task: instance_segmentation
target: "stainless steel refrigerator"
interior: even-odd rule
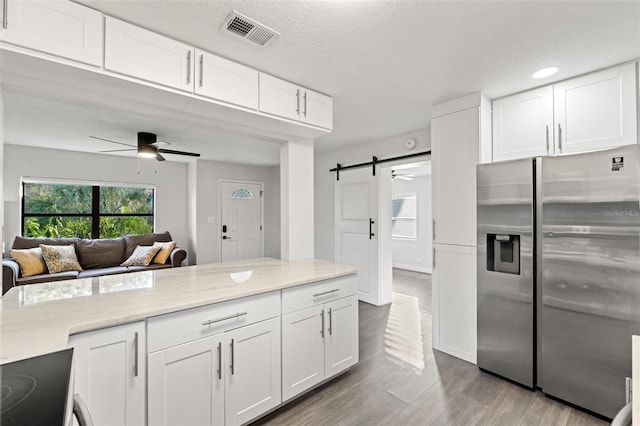
[[[640,151],[638,144],[589,153],[548,157],[478,166],[478,366],[528,386],[540,386],[545,393],[607,417],[613,417],[626,401],[626,378],[631,376],[631,336],[640,332]],[[530,180],[525,179],[527,168],[530,172]]]

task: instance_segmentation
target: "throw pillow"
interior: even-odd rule
[[[83,270],[79,263],[75,252],[75,248],[73,245],[55,246],[41,244],[40,247],[47,267],[50,273],[54,274],[56,273],[70,271],[83,271]]]
[[[38,247],[35,248],[18,250],[13,248],[11,251],[11,257],[19,264],[21,275],[25,277],[47,273],[47,268],[43,257],[42,250]]]
[[[159,247],[159,251],[153,259],[153,263],[158,264],[165,264],[171,253],[177,244],[174,240],[169,242],[154,242],[153,247]]]
[[[161,247],[153,246],[142,246],[138,245],[130,257],[126,261],[121,264],[121,266],[148,266],[152,259],[157,254]]]

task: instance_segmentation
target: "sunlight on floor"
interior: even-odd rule
[[[418,298],[394,292],[392,295],[392,302],[386,327],[384,336],[385,352],[390,356],[392,361],[397,361],[413,369],[422,371],[425,368],[422,335],[422,326]]]

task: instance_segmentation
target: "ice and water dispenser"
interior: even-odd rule
[[[487,270],[492,271],[520,275],[520,236],[511,234],[487,234]]]

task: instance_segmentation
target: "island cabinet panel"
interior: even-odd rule
[[[225,421],[225,398],[223,348],[224,341],[223,334],[209,337],[150,354],[148,358],[149,383],[148,400],[148,416],[150,425],[223,425]]]
[[[79,394],[87,405],[95,425],[145,425],[146,373],[145,322],[139,322],[71,336],[68,344],[74,348],[75,378],[75,393]]]
[[[60,57],[73,60],[98,67],[102,66],[102,42],[103,38],[102,23],[102,14],[96,10],[65,0],[9,0],[4,2],[3,25],[0,29],[0,37],[2,41],[49,54]]]
[[[358,321],[357,280],[356,275],[289,288],[282,291],[283,310],[282,323],[282,375],[283,401],[286,401],[358,363]]]

